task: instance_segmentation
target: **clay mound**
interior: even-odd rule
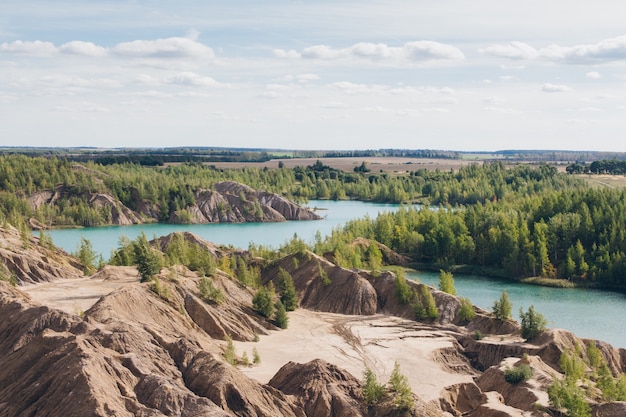
[[[276,194],[261,191],[257,191],[246,185],[231,181],[216,183],[213,190],[197,190],[195,196],[195,204],[187,208],[184,214],[180,212],[171,213],[170,223],[181,223],[185,222],[198,223],[208,223],[227,222],[231,223],[248,222],[280,222],[288,220],[316,220],[321,218],[311,210],[300,206]]]
[[[178,381],[163,375],[152,377],[166,381],[169,388],[166,392],[153,385],[150,396],[141,397],[142,376],[131,371],[144,367],[147,362],[142,354],[151,344],[147,331],[136,328],[127,337],[138,340],[134,344],[136,366],[125,367],[124,363],[129,364],[129,357],[124,357],[105,347],[102,342],[113,332],[95,328],[78,317],[31,304],[21,292],[0,282],[0,313],[4,319],[0,323],[0,332],[3,336],[0,347],[3,353],[0,357],[0,416],[21,416],[42,415],[57,417],[72,415],[99,416],[158,416],[173,415],[164,411],[179,410],[178,415],[189,416],[204,412],[208,416],[225,416],[222,411],[208,400],[200,398],[188,390]],[[168,363],[161,358],[158,363]]]
[[[359,381],[343,369],[319,359],[303,364],[299,364],[292,362],[285,364],[270,381],[269,385],[289,395],[294,396],[308,417],[322,417],[329,416],[342,417],[363,416],[361,405],[363,400]]]
[[[140,276],[135,266],[119,266],[105,265],[102,269],[93,274],[90,279],[94,280],[111,281],[128,281],[129,277],[133,277],[138,281],[140,280]]]
[[[276,286],[279,267],[281,267],[291,274],[300,302],[301,307],[313,310],[343,314],[370,315],[375,314],[377,310],[377,293],[367,279],[355,271],[339,267],[312,253],[308,252],[299,256],[289,255],[263,272],[262,277],[263,284],[273,281]]]
[[[527,411],[537,411],[535,404],[539,404],[544,407],[549,407],[548,398],[546,391],[547,387],[552,383],[555,373],[554,369],[545,364],[539,356],[528,356],[520,360],[517,358],[506,358],[500,365],[491,367],[476,379],[476,383],[483,392],[494,391],[498,392],[502,397],[504,403],[511,407]],[[531,378],[527,381],[514,384],[510,383],[505,380],[505,369],[523,365],[527,365],[531,368],[533,373]]]
[[[64,251],[40,246],[38,238],[29,236],[24,240],[17,229],[10,227],[0,229],[0,273],[14,277],[19,284],[53,281],[60,278],[78,278],[83,276],[82,267],[77,260],[67,255]]]
[[[285,395],[270,387],[265,387],[247,378],[238,370],[220,360],[224,343],[211,339],[185,314],[176,308],[177,297],[172,295],[173,305],[154,294],[146,284],[131,284],[104,297],[86,313],[84,318],[35,305],[19,290],[0,282],[0,332],[3,336],[0,342],[0,416],[46,415],[51,416],[83,415],[98,416],[225,416],[305,416]]]
[[[396,275],[389,271],[385,271],[376,276],[364,272],[364,274],[375,289],[378,297],[378,311],[382,313],[410,319],[415,319],[415,313],[413,307],[409,304],[404,304],[400,302],[396,293]],[[457,323],[457,315],[461,305],[459,298],[414,281],[407,280],[408,285],[412,290],[417,292],[422,287],[427,287],[435,299],[439,316],[434,322],[442,324]]]
[[[211,242],[209,242],[192,233],[188,232],[174,232],[164,236],[157,238],[158,246],[162,252],[166,252],[169,246],[173,240],[178,239],[182,239],[186,241],[191,244],[194,244],[199,246],[203,249],[211,253],[214,257],[218,258],[224,255],[224,251],[223,251],[216,245]]]
[[[44,205],[53,205],[62,199],[67,199],[71,197],[77,197],[84,200],[91,206],[106,209],[110,214],[110,218],[105,220],[108,224],[125,225],[138,224],[142,222],[140,218],[131,210],[110,194],[101,193],[78,192],[68,187],[60,186],[52,190],[46,190],[35,193],[28,198],[28,202],[32,209],[35,210]]]
[[[387,265],[398,265],[405,266],[410,262],[410,258],[406,256],[400,254],[394,251],[387,246],[381,243],[368,239],[358,237],[351,242],[351,246],[358,246],[364,254],[367,249],[372,243],[376,244],[381,253],[383,257],[383,263]]]
[[[277,390],[269,386],[261,385],[247,378],[239,371],[231,366],[215,360],[209,355],[198,353],[184,372],[184,378],[191,390],[199,395],[208,398],[225,410],[230,412],[234,415],[248,417],[305,417],[305,413],[297,406],[293,400]]]

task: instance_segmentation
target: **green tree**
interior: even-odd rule
[[[364,373],[363,377],[364,383],[362,387],[362,393],[365,401],[368,406],[374,405],[380,401],[384,395],[384,386],[378,382],[377,378],[374,372],[368,367],[366,367]]]
[[[205,301],[210,301],[219,304],[223,303],[225,299],[224,295],[221,289],[215,287],[211,279],[204,276],[200,278],[198,286],[199,286],[200,297]]]
[[[497,319],[502,320],[510,319],[512,312],[512,304],[506,291],[507,290],[503,290],[500,299],[495,301],[492,310],[493,313]]]
[[[419,288],[417,295],[413,303],[414,312],[417,320],[430,319],[435,319],[439,316],[436,303],[434,298],[428,287],[428,286],[422,284]]]
[[[287,311],[293,311],[297,308],[298,300],[297,294],[295,288],[293,279],[290,273],[286,270],[280,267],[278,273],[277,284],[280,294],[280,300],[284,306]]]
[[[83,266],[83,271],[85,275],[91,275],[96,269],[96,261],[98,256],[95,252],[91,243],[87,238],[81,237],[80,245],[75,255],[81,262]]]
[[[532,304],[525,313],[521,307],[520,309],[521,331],[521,337],[527,340],[531,340],[537,336],[541,333],[546,330],[547,321],[543,315],[538,312],[536,312]]]
[[[144,232],[134,241],[133,246],[135,259],[142,283],[149,280],[160,271],[161,265],[159,257],[148,241]]]
[[[382,261],[383,257],[378,245],[375,241],[370,241],[365,254],[370,270],[374,272],[379,271],[382,265]]]
[[[267,318],[271,318],[274,314],[274,304],[273,300],[275,295],[273,290],[265,286],[261,286],[258,290],[252,300],[253,305],[254,309],[262,315]]]
[[[287,312],[284,305],[283,304],[279,299],[278,301],[275,305],[275,315],[274,319],[275,323],[279,328],[286,329],[288,326],[288,317]]]
[[[453,274],[449,272],[443,271],[445,270],[440,270],[438,281],[438,285],[440,290],[447,293],[452,295],[456,295],[456,287],[455,289]]]
[[[414,402],[413,394],[409,385],[408,378],[400,373],[400,367],[397,361],[395,362],[393,371],[388,382],[389,390],[394,396],[394,401],[397,408],[401,410],[408,410],[413,408]]]
[[[232,365],[236,365],[237,363],[237,359],[236,350],[232,339],[228,334],[224,336],[227,343],[227,345],[224,352],[224,358],[226,362]]]
[[[253,364],[257,365],[261,363],[261,359],[260,355],[258,351],[255,346],[252,351],[253,353],[253,361],[252,359]]]
[[[476,313],[472,304],[471,300],[468,298],[461,298],[461,306],[458,313],[459,320],[463,323],[467,323],[472,320],[476,317]]]
[[[404,273],[401,269],[396,272],[395,283],[395,293],[398,300],[401,304],[408,304],[412,301],[413,293],[406,278],[405,279]]]
[[[555,379],[553,383],[548,387],[547,391],[550,404],[557,409],[566,409],[568,417],[587,417],[591,416],[591,409],[586,399],[584,392],[581,387],[577,386],[575,382],[570,379],[561,380]]]

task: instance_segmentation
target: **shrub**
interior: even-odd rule
[[[470,299],[466,298],[461,298],[461,306],[458,312],[458,317],[461,322],[466,323],[470,321],[476,317],[476,313]]]
[[[500,299],[495,301],[493,306],[492,311],[496,318],[500,320],[505,320],[511,318],[512,310],[512,305],[505,289],[504,291],[503,289]]]
[[[438,312],[437,308],[436,303],[432,294],[429,289],[426,285],[421,285],[418,294],[417,298],[413,304],[415,315],[417,320],[430,319],[436,319],[438,316]]]
[[[395,290],[396,296],[398,300],[401,304],[409,304],[413,297],[413,293],[402,271],[398,270],[396,273],[395,284]]]
[[[591,409],[585,397],[585,395],[581,387],[577,386],[575,382],[570,379],[563,380],[555,379],[553,383],[548,387],[547,392],[549,397],[549,401],[552,406],[558,409],[565,408],[569,417],[589,417],[591,414]]]
[[[280,293],[280,299],[284,307],[288,311],[293,311],[297,308],[298,300],[297,295],[294,284],[293,279],[290,273],[281,267],[280,266],[278,273],[278,277],[277,282]]]
[[[254,309],[262,315],[267,318],[271,318],[274,313],[274,305],[273,301],[274,295],[274,290],[264,286],[262,286],[257,292],[253,298],[252,301]]]
[[[507,367],[504,374],[505,381],[512,384],[516,384],[528,380],[532,375],[532,370],[529,365],[525,364],[520,364],[522,365],[511,367]]]
[[[447,293],[452,295],[456,295],[456,290],[454,284],[454,279],[452,273],[444,271],[445,270],[440,270],[438,281],[438,285],[440,290]]]
[[[482,340],[483,337],[481,332],[478,330],[476,330],[473,337],[474,337],[475,340]]]
[[[397,408],[401,410],[408,410],[412,408],[414,404],[413,396],[407,377],[401,374],[398,362],[395,362],[394,368],[388,382],[390,392],[394,394],[394,400]]]
[[[546,330],[547,321],[543,315],[535,311],[534,307],[532,304],[528,309],[525,314],[520,307],[521,333],[522,338],[527,340],[531,340],[541,333]]]
[[[83,273],[86,275],[91,275],[96,269],[96,261],[98,256],[95,252],[91,243],[87,238],[81,237],[80,245],[74,255],[79,259],[83,266]]]
[[[280,300],[276,303],[275,308],[275,321],[276,325],[280,328],[285,329],[288,327],[288,316],[285,308],[281,301]]]
[[[253,358],[253,364],[257,365],[261,363],[261,358],[256,348],[257,347],[255,347],[252,352]]]
[[[225,338],[227,344],[226,348],[224,352],[224,358],[226,362],[232,365],[236,365],[237,364],[237,360],[235,347],[232,338],[228,335],[226,335]]]
[[[373,371],[367,366],[364,372],[364,384],[362,388],[362,393],[365,401],[368,406],[378,403],[382,398],[384,394],[384,386],[378,382],[377,378]]]
[[[213,302],[217,304],[221,304],[224,300],[224,295],[221,289],[215,287],[210,279],[206,277],[201,277],[199,283],[199,287],[200,297],[205,301],[209,302]]]

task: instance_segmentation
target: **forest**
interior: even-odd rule
[[[327,237],[320,237],[310,244],[317,253],[333,252],[340,265],[357,267],[367,264],[369,255],[350,243],[356,236],[374,239],[424,265],[458,271],[468,270],[518,279],[533,277],[551,278],[560,283],[626,289],[626,192],[620,189],[594,188],[575,176],[559,172],[551,165],[520,165],[508,167],[501,162],[476,163],[454,171],[420,170],[397,174],[367,171],[345,172],[327,167],[319,161],[313,165],[274,169],[262,168],[218,169],[210,165],[192,162],[164,167],[151,167],[133,163],[103,165],[92,161],[79,163],[56,157],[33,157],[22,155],[0,156],[0,221],[28,230],[28,219],[37,219],[41,224],[55,227],[104,225],[110,221],[110,212],[89,206],[89,193],[108,193],[131,209],[147,202],[160,211],[160,221],[166,221],[172,211],[183,209],[194,202],[195,190],[211,188],[217,182],[231,180],[276,193],[300,202],[312,199],[349,199],[406,204],[397,212],[350,222]],[[34,209],[27,199],[39,191],[65,190],[55,203]]]

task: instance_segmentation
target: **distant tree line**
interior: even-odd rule
[[[582,162],[578,162],[571,164],[566,167],[566,172],[572,174],[601,174],[624,175],[626,174],[626,160],[621,160],[614,159],[610,160],[600,160],[589,163]]]

